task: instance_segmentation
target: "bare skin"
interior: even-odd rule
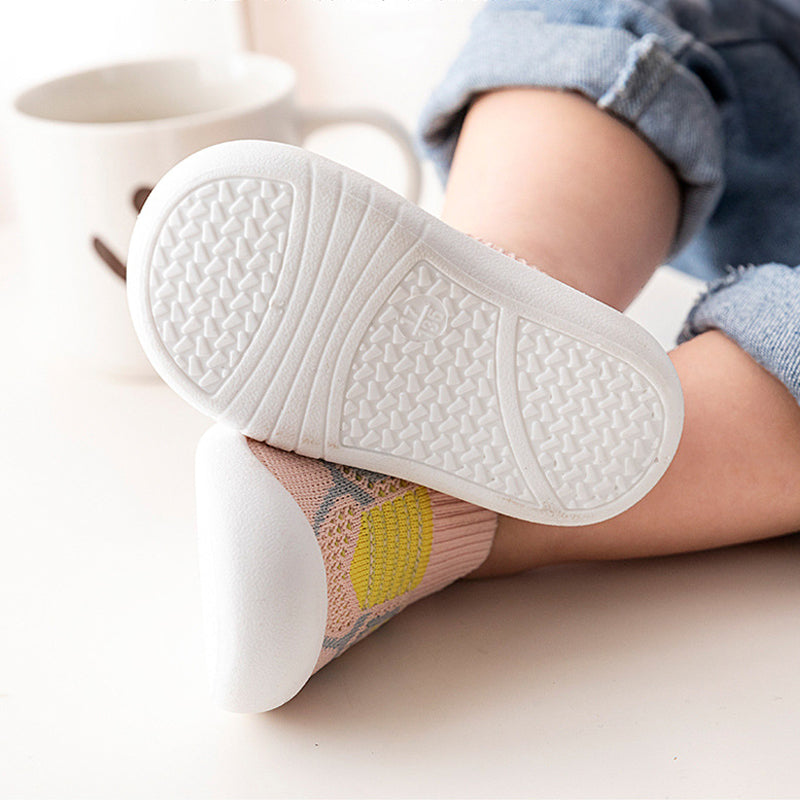
[[[443,217],[452,226],[513,251],[551,275],[619,309],[626,307],[667,255],[679,217],[680,197],[676,178],[652,148],[627,127],[577,95],[537,89],[512,89],[485,94],[472,105],[460,136],[448,186]],[[800,529],[800,406],[780,382],[719,331],[706,332],[669,353],[682,384],[685,403],[684,431],[676,456],[659,484],[633,508],[604,523],[572,528],[540,525],[501,516],[490,557],[471,577],[490,577],[511,574],[542,565],[584,560],[632,558],[713,548],[780,535]]]
[[[641,138],[579,95],[536,89],[518,89],[485,94],[472,105],[460,135],[446,192],[443,219],[455,227],[517,253],[547,273],[618,309],[628,305],[668,254],[678,220],[680,198],[678,185],[671,171]]]

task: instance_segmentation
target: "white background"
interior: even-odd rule
[[[388,110],[413,129],[419,108],[465,37],[469,22],[481,4],[475,0],[251,0],[249,7],[236,0],[38,0],[4,0],[5,17],[0,29],[0,103],[4,112],[18,90],[62,73],[121,60],[177,54],[230,51],[252,42],[264,51],[290,61],[298,72],[298,100],[315,106],[369,105]],[[402,172],[389,144],[370,132],[350,130],[348,136],[337,139],[324,133],[315,137],[314,147],[401,188]],[[0,220],[9,218],[14,212],[8,177],[8,144],[5,136],[0,137]],[[434,205],[440,193],[429,168],[426,198]],[[9,123],[6,113],[0,114],[4,128]]]
[[[236,49],[242,41],[238,3],[183,0],[54,0],[3,0],[3,23],[0,27],[0,95],[4,112],[15,92],[32,84],[66,72],[120,60],[220,48],[226,50]],[[13,205],[8,186],[8,160],[11,156],[4,136],[0,143],[0,218],[12,216]],[[3,114],[4,127],[9,119]]]

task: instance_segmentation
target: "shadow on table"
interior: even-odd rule
[[[410,607],[313,677],[297,697],[280,709],[254,718],[255,726],[324,736],[340,734],[367,741],[373,735],[385,736],[386,727],[412,732],[422,723],[428,731],[439,726],[443,732],[486,715],[495,718],[506,707],[509,714],[536,714],[541,708],[606,690],[624,691],[619,682],[649,681],[656,693],[660,683],[673,685],[682,678],[681,670],[694,671],[707,652],[713,659],[717,640],[731,642],[734,626],[742,630],[742,659],[747,657],[748,638],[779,610],[797,608],[800,586],[796,576],[800,537],[792,536],[761,543],[696,554],[633,561],[553,566],[503,580],[461,582]],[[688,651],[688,664],[679,656]]]

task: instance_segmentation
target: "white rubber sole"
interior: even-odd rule
[[[147,355],[167,383],[196,408],[250,436],[280,448],[405,478],[507,515],[557,525],[590,524],[616,515],[642,498],[658,481],[676,451],[682,425],[682,395],[676,374],[664,351],[644,329],[614,310],[462,234],[364,176],[302,149],[274,143],[245,141],[220,144],[190,156],[159,181],[140,214],[130,248],[128,270],[129,301],[134,323]]]
[[[254,713],[274,709],[291,699],[309,679],[321,652],[327,616],[327,587],[323,559],[312,528],[292,497],[251,452],[244,437],[226,426],[216,425],[200,438],[196,458],[197,503],[204,630],[212,696],[218,705],[233,712]]]

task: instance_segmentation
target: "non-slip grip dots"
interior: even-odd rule
[[[175,205],[161,229],[153,253],[149,281],[150,299],[155,326],[164,345],[177,365],[199,388],[208,393],[214,392],[236,367],[267,312],[277,284],[285,250],[293,200],[293,188],[286,182],[242,178],[228,178],[209,182],[195,189]]]
[[[633,367],[589,344],[522,318],[518,323],[516,364],[519,405],[533,449],[548,481],[565,508],[594,508],[610,502],[631,489],[651,465],[658,452],[663,435],[664,410],[655,390]]]
[[[343,446],[379,452],[436,467],[478,485],[532,502],[533,498],[520,473],[502,419],[497,389],[496,368],[499,309],[456,283],[424,260],[412,268],[385,302],[363,336],[350,369],[342,414],[341,441]]]

